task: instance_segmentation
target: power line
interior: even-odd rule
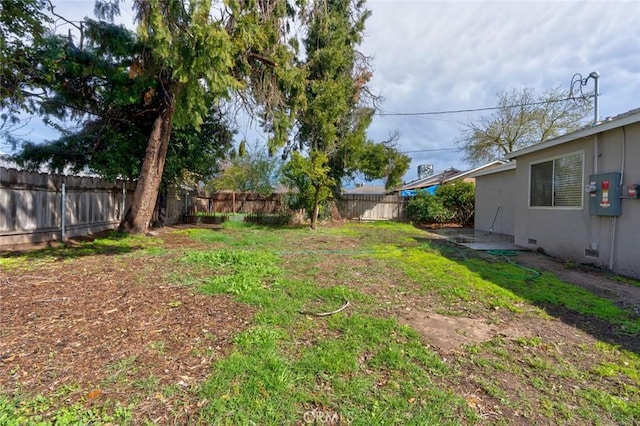
[[[403,151],[405,153],[411,153],[428,152],[447,151],[460,151],[463,149],[459,148],[437,148],[435,149],[423,149],[419,150]]]
[[[550,100],[527,103],[518,104],[502,106],[478,108],[454,110],[435,111],[425,112],[381,112],[375,113],[375,115],[384,116],[412,116],[435,115],[455,114],[460,113],[477,112],[521,107],[563,102],[571,100],[576,100],[572,97],[562,98],[563,99]]]

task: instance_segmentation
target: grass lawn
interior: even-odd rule
[[[546,272],[539,274],[505,261],[482,258],[426,239],[424,232],[409,225],[392,223],[348,224],[318,229],[261,227],[230,221],[218,226],[166,230],[156,237],[129,237],[116,235],[68,247],[0,257],[0,425],[151,424],[249,425],[316,424],[391,425],[526,424],[612,424],[633,425],[640,424],[640,355],[634,345],[640,334],[640,317]],[[102,295],[88,294],[87,313],[71,305],[84,289],[96,289]],[[75,338],[48,337],[68,334],[77,329]],[[52,332],[36,334],[37,326]]]

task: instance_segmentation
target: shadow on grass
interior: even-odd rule
[[[147,244],[141,239],[149,237],[133,237],[127,234],[114,232],[110,232],[104,236],[92,237],[82,237],[71,239],[63,244],[59,242],[52,246],[50,242],[48,247],[17,250],[13,251],[4,251],[0,254],[0,258],[10,259],[13,258],[20,258],[28,260],[40,260],[51,259],[59,261],[84,257],[89,256],[101,256],[120,255],[133,252],[133,251],[146,249],[155,244]]]
[[[511,260],[492,261],[471,250],[457,246],[449,241],[424,238],[415,238],[419,243],[426,244],[441,255],[463,266],[481,278],[507,290],[542,309],[548,314],[597,338],[602,341],[617,345],[624,349],[640,354],[640,316],[636,313],[618,307],[612,300],[598,296],[579,286],[562,280],[550,272],[539,271],[522,266]]]

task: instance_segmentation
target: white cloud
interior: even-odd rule
[[[371,84],[374,91],[381,91],[385,101],[383,110],[398,112],[418,112],[452,110],[494,106],[496,92],[528,86],[540,92],[557,87],[568,89],[573,74],[578,72],[585,76],[596,69],[600,74],[600,111],[602,116],[611,116],[640,106],[640,32],[636,29],[640,18],[640,8],[637,1],[394,1],[370,0],[366,6],[374,13],[367,23],[367,36],[361,48],[365,54],[374,55],[374,75]],[[460,134],[461,126],[456,122],[474,115],[457,114],[437,117],[451,121],[426,120],[419,117],[377,117],[370,129],[370,137],[379,140],[395,127],[401,134],[400,145],[406,150],[451,147]],[[414,177],[417,164],[434,163],[437,171],[450,166],[466,167],[458,151],[415,153],[408,179]]]

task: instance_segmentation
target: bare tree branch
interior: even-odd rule
[[[586,102],[576,103],[565,93],[558,89],[552,89],[538,96],[533,89],[529,88],[524,89],[498,93],[497,109],[489,115],[463,123],[464,128],[462,137],[458,142],[464,152],[465,160],[473,164],[477,164],[501,158],[513,151],[578,129],[591,108]]]

